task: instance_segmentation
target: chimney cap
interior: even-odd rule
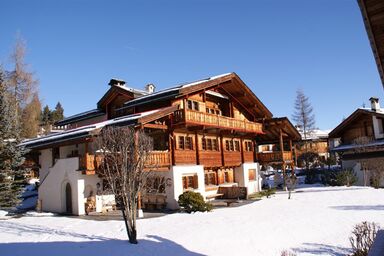
[[[145,86],[145,90],[149,93],[153,93],[155,91],[156,87],[153,83],[150,83]]]
[[[122,86],[126,84],[126,82],[124,80],[112,78],[108,84],[108,85],[112,86],[114,85],[118,85]]]
[[[377,97],[371,97],[369,100],[372,102],[378,102],[379,100],[379,98]]]

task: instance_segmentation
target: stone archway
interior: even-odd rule
[[[68,182],[65,187],[65,213],[70,214],[74,213],[73,212],[72,201],[72,189],[70,183]]]

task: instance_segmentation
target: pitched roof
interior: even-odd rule
[[[384,32],[384,1],[380,0],[358,0],[365,26],[371,46],[377,65],[378,69],[383,85],[384,85]]]
[[[272,118],[272,113],[267,108],[240,78],[236,73],[227,73],[192,82],[181,84],[150,94],[136,98],[125,103],[122,109],[130,107],[139,106],[145,104],[157,102],[159,101],[180,98],[190,94],[205,90],[209,90],[215,88],[220,92],[220,91],[235,99],[245,110],[260,118]]]
[[[79,121],[87,119],[94,117],[100,116],[105,114],[102,110],[98,109],[94,109],[92,110],[91,110],[76,114],[65,118],[61,120],[56,122],[55,125],[60,126],[66,125],[75,121]]]
[[[61,142],[84,138],[90,137],[92,136],[103,128],[107,126],[112,126],[133,125],[144,124],[160,118],[174,112],[179,106],[172,106],[170,107],[153,110],[136,114],[129,115],[109,120],[78,128],[64,131],[59,133],[51,134],[38,138],[31,139],[23,141],[20,145],[31,149],[44,147]]]
[[[378,116],[384,118],[384,109],[381,109],[377,111],[375,111],[369,108],[359,108],[356,110],[349,116],[344,120],[335,128],[329,133],[329,138],[336,138],[340,137],[340,132],[341,132],[351,123],[362,115]]]
[[[257,140],[259,144],[269,144],[276,143],[280,138],[280,129],[282,130],[283,134],[283,136],[287,137],[293,141],[298,141],[301,139],[301,135],[295,127],[290,121],[287,117],[278,117],[280,118],[276,118],[266,119],[264,122],[264,134],[261,135],[257,137]]]

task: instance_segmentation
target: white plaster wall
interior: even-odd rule
[[[40,151],[40,153],[41,153],[39,157],[39,163],[41,167],[39,171],[40,182],[46,176],[52,163],[52,153],[51,149],[45,149]]]
[[[343,160],[342,163],[342,165],[344,169],[348,168],[352,168],[355,172],[358,179],[357,183],[354,185],[360,186],[364,186],[364,171],[361,170],[361,164],[354,160],[346,160],[348,161]],[[370,186],[370,174],[368,169],[367,174],[367,178],[366,176],[367,181],[366,182],[367,186]],[[380,187],[384,187],[384,177],[383,177],[380,182]]]
[[[85,206],[84,208],[85,198],[84,191],[86,186],[88,185],[92,187],[94,192],[96,192],[96,184],[102,181],[95,175],[82,175],[82,173],[78,171],[79,165],[78,167],[79,161],[77,157],[74,158],[58,159],[54,166],[50,168],[46,179],[40,184],[39,191],[39,200],[41,200],[42,210],[50,212],[62,213],[66,211],[65,200],[65,187],[68,182],[70,183],[72,191],[72,213],[75,215],[81,215],[85,214]]]
[[[239,167],[235,168],[235,181],[238,183],[240,187],[247,187],[247,195],[249,195],[253,193],[258,192],[261,190],[261,185],[260,187],[261,182],[259,172],[260,174],[260,165],[257,163],[244,163]],[[255,169],[256,171],[255,176],[256,176],[254,181],[249,181],[249,175],[248,177],[249,169]]]
[[[172,209],[178,209],[179,207],[177,202],[179,195],[183,194],[182,176],[188,174],[193,175],[198,174],[198,188],[193,191],[200,193],[205,198],[206,194],[205,190],[204,173],[204,169],[202,165],[183,165],[181,166],[172,166],[170,171],[167,172],[166,177],[172,179],[172,184],[170,187],[166,187],[167,203],[167,208]]]

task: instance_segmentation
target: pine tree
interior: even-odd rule
[[[11,100],[6,84],[5,74],[2,68],[0,66],[0,208],[8,208],[16,206],[19,201],[19,197],[21,193],[22,189],[25,184],[25,179],[24,170],[20,167],[24,161],[23,155],[27,152],[24,148],[17,146],[20,142],[20,129],[17,120],[17,112],[12,108],[13,104],[10,104]]]
[[[51,119],[52,123],[54,123],[63,119],[64,119],[64,110],[60,102],[59,101],[56,105],[55,110],[51,112]]]
[[[299,129],[302,133],[304,141],[305,155],[306,169],[309,169],[308,152],[308,142],[307,140],[313,132],[315,128],[315,117],[313,112],[313,108],[310,103],[308,98],[302,90],[297,90],[297,94],[294,106],[294,113],[292,117],[296,124]]]

